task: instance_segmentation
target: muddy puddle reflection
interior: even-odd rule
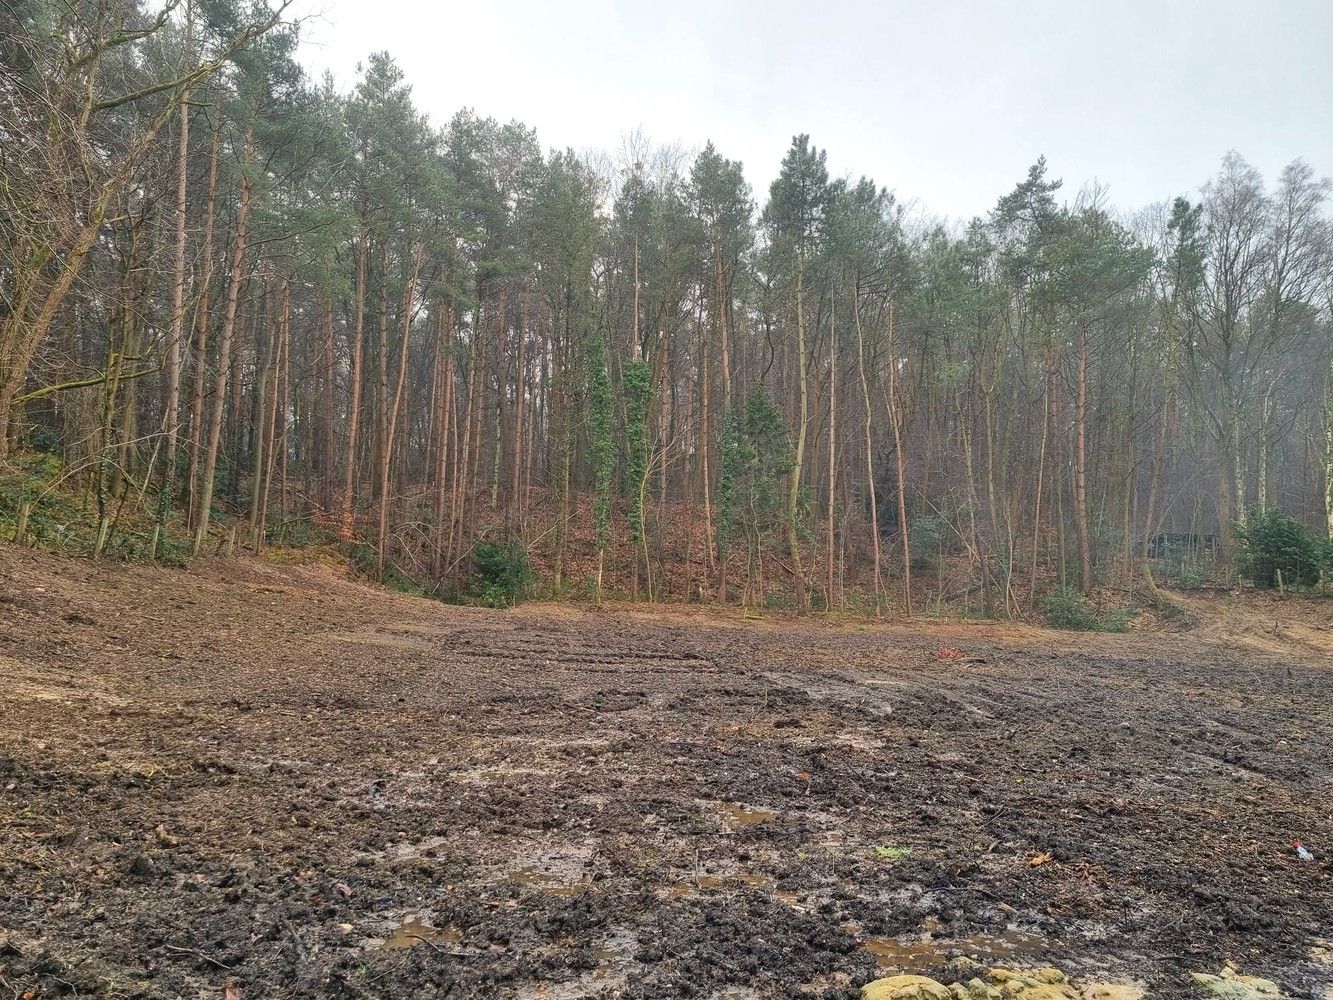
[[[522,886],[533,888],[558,896],[573,896],[588,891],[592,883],[585,879],[571,881],[551,873],[534,869],[522,869],[511,873],[507,877],[509,882]]]
[[[736,803],[724,802],[719,804],[719,809],[728,828],[733,831],[775,821],[779,814],[773,810],[747,806]]]
[[[461,931],[453,927],[438,928],[422,923],[418,917],[411,917],[393,930],[384,943],[385,948],[399,950],[410,948],[416,945],[426,943],[438,946],[442,944],[453,945],[459,944],[462,939]]]

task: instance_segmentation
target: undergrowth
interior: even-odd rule
[[[1044,621],[1051,628],[1074,631],[1124,632],[1128,630],[1135,614],[1135,609],[1128,605],[1112,608],[1099,616],[1095,607],[1091,601],[1075,589],[1066,587],[1059,590],[1044,599],[1041,606]]]
[[[18,454],[0,465],[0,540],[16,540],[25,504],[28,513],[21,543],[76,556],[95,555],[102,521],[94,503],[66,478],[57,455],[32,452]],[[131,492],[122,498],[112,498],[106,505],[108,527],[100,557],[111,561],[141,563],[153,561],[180,566],[185,564],[191,551],[190,540],[169,520],[165,531],[157,530],[155,493],[145,492],[141,497]]]

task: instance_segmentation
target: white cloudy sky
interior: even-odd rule
[[[419,106],[441,123],[460,107],[535,127],[544,145],[615,151],[627,132],[641,128],[651,139],[696,148],[710,138],[728,157],[741,160],[761,197],[794,133],[805,132],[828,151],[831,173],[867,174],[934,212],[959,217],[985,211],[1042,152],[1069,189],[1098,180],[1118,205],[1129,208],[1198,189],[1227,149],[1235,147],[1270,177],[1291,158],[1302,155],[1322,173],[1333,173],[1333,0],[717,0],[375,0],[299,0],[307,14],[305,64],[316,74],[330,69],[344,89],[354,83],[358,61],[379,48],[393,53],[413,84]]]

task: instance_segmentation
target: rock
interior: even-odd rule
[[[955,996],[948,987],[928,977],[912,975],[897,975],[876,980],[863,987],[861,993],[861,1000],[955,1000]]]
[[[1275,982],[1257,977],[1242,975],[1230,968],[1224,968],[1219,975],[1192,973],[1191,976],[1198,985],[1221,1000],[1271,1000],[1285,996]]]
[[[1147,993],[1143,987],[1133,984],[1099,983],[1083,985],[1082,993],[1085,1000],[1143,1000]]]
[[[1082,1000],[1081,995],[1071,986],[1066,983],[1053,984],[1043,983],[1036,983],[1026,987],[1016,995],[1016,1000]]]
[[[1042,968],[1027,974],[1005,969],[995,969],[990,972],[990,978],[1000,984],[998,994],[1005,1000],[1082,1000],[1081,995],[1070,985],[1062,972],[1053,968]]]
[[[874,981],[862,989],[862,1000],[1143,1000],[1146,994],[1142,987],[1132,984],[1096,983],[1077,989],[1062,971],[1052,967],[1018,971],[1001,968],[986,970],[984,979],[977,975],[964,983],[955,983],[947,987],[930,978],[913,975],[899,975]],[[1232,987],[1265,985],[1276,992],[1221,993],[1222,1000],[1276,1000],[1282,996],[1271,983],[1224,971],[1223,977],[1209,977]]]

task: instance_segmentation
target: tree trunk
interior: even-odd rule
[[[186,268],[189,111],[189,96],[187,90],[183,95],[179,112],[180,126],[177,160],[173,278],[170,323],[165,364],[166,385],[163,424],[166,435],[164,451],[164,496],[162,502],[163,519],[172,502],[176,477],[181,371],[181,341],[183,329]]]
[[[202,446],[206,381],[210,299],[214,263],[213,242],[220,143],[220,120],[213,133],[210,159],[208,189],[202,247],[203,264],[199,282],[199,294],[195,317],[196,339],[193,361],[194,370],[189,431],[189,450],[186,480],[187,496],[187,523],[192,530],[196,525],[198,465]]]
[[[836,309],[831,306],[830,321],[830,350],[829,399],[828,408],[829,432],[827,474],[828,478],[827,484],[826,531],[827,536],[826,569],[827,583],[826,612],[832,612],[835,595],[835,514],[836,476],[837,360]],[[836,303],[836,284],[833,297]]]
[[[248,232],[248,222],[252,192],[248,171],[253,159],[253,129],[248,126],[245,133],[243,161],[246,172],[241,189],[233,256],[219,346],[218,373],[210,419],[198,508],[193,553],[199,554],[208,530],[223,419],[228,375],[231,365],[231,351],[241,284],[244,279]]]
[[[890,302],[889,311],[890,339],[890,360],[888,384],[888,403],[890,422],[893,433],[895,454],[897,507],[904,582],[904,606],[906,614],[910,616],[913,610],[911,583],[910,530],[907,517],[905,479],[905,459],[902,438],[902,414],[898,390],[898,357],[894,308]]]
[[[524,306],[525,298],[520,296],[519,321],[517,325],[518,346],[515,394],[514,440],[506,521],[513,529],[516,513],[520,532],[525,512],[521,504],[521,479],[525,442],[527,344],[528,334],[526,325],[527,311]]]
[[[335,472],[335,387],[336,364],[333,322],[333,303],[331,293],[325,292],[321,328],[321,389],[320,412],[318,420],[320,447],[319,455],[320,475],[320,493],[325,511],[333,511],[333,484]]]
[[[368,234],[363,230],[357,241],[356,254],[355,311],[350,378],[350,398],[348,414],[348,440],[346,448],[343,488],[341,501],[340,536],[345,543],[354,537],[354,513],[357,485],[359,432],[363,371],[363,357],[367,272]]]
[[[256,376],[254,395],[254,419],[251,432],[252,438],[251,495],[249,517],[250,547],[257,554],[260,548],[262,499],[266,486],[266,461],[272,429],[269,385],[277,385],[273,373],[277,360],[275,352],[276,326],[274,319],[274,298],[269,277],[264,294],[266,305],[263,314],[264,341],[261,348],[259,337],[260,323],[255,326]]]
[[[407,371],[412,320],[415,314],[416,287],[424,255],[424,247],[419,245],[416,250],[410,274],[404,291],[400,316],[401,339],[396,386],[384,431],[385,438],[380,471],[380,516],[376,550],[376,574],[382,578],[386,559],[390,501],[390,465],[395,435],[397,430]],[[381,373],[381,385],[385,383],[386,373]]]
[[[1323,413],[1324,433],[1323,475],[1323,494],[1326,524],[1326,537],[1333,541],[1333,359],[1331,359],[1325,380]]]
[[[1086,324],[1079,323],[1079,350],[1077,372],[1076,417],[1076,436],[1074,482],[1075,523],[1080,563],[1080,590],[1085,595],[1091,594],[1093,585],[1093,570],[1087,508],[1087,490],[1086,475],[1087,455],[1086,448],[1088,333]]]
[[[797,444],[793,467],[789,476],[789,489],[787,501],[786,522],[788,548],[792,566],[799,610],[805,614],[809,609],[809,599],[800,554],[800,546],[797,526],[799,497],[806,445],[809,417],[809,398],[805,341],[804,288],[804,261],[798,259],[796,280],[797,344],[799,391],[799,418]]]
[[[866,481],[870,504],[870,523],[869,538],[873,559],[873,581],[876,617],[882,611],[882,580],[880,530],[874,471],[874,456],[872,430],[872,419],[873,411],[865,360],[864,332],[859,305],[859,291],[853,305],[857,337],[858,365],[862,394],[866,473]]]

